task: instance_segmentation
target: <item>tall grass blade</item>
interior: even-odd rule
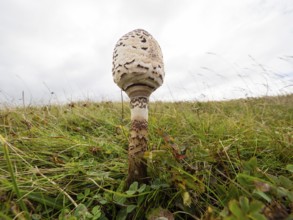
[[[12,168],[12,163],[10,159],[8,145],[5,139],[0,135],[0,140],[4,150],[4,153],[5,159],[7,163],[8,170],[10,174],[14,191],[15,192],[18,199],[18,204],[19,202],[20,207],[24,213],[26,219],[31,219],[29,215],[29,213],[25,203],[24,202],[19,189],[18,186],[14,173],[13,166]]]

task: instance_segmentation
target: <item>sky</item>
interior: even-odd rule
[[[151,100],[174,101],[200,101],[223,100],[270,95],[283,95],[293,93],[293,0],[276,1],[272,0],[165,0],[11,0],[0,0],[0,105],[39,104],[61,103],[82,100],[105,101],[120,101],[121,91],[112,79],[112,54],[116,43],[121,36],[137,28],[146,29],[159,43],[163,52],[165,67],[165,79],[163,85],[152,94]]]

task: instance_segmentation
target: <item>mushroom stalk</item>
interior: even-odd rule
[[[129,139],[128,158],[129,156],[128,163],[129,163],[128,172],[127,185],[129,185],[135,181],[142,182],[146,182],[147,172],[147,161],[143,157],[145,151],[147,151],[148,133],[148,97],[133,97],[130,101],[131,117],[130,140]]]

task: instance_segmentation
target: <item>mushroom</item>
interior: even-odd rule
[[[149,98],[152,92],[162,85],[165,73],[164,72],[163,56],[159,44],[147,31],[141,29],[137,29],[126,34],[120,38],[115,47],[113,55],[113,68],[112,70],[114,81],[128,96],[130,98],[131,120],[130,137],[128,151],[128,173],[127,184],[128,186],[135,181],[142,183],[147,181],[147,166],[146,161],[143,157],[144,153],[147,149],[148,133],[148,106]]]

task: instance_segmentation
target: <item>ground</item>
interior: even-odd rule
[[[98,219],[153,219],[158,215],[164,215],[172,219],[292,219],[293,199],[293,95],[236,100],[221,102],[151,102],[149,116],[149,145],[145,157],[148,162],[149,183],[140,185],[135,182],[126,190],[125,185],[127,174],[127,153],[130,119],[128,103],[101,102],[103,103],[80,102],[63,105],[5,107],[0,110],[0,219]]]

